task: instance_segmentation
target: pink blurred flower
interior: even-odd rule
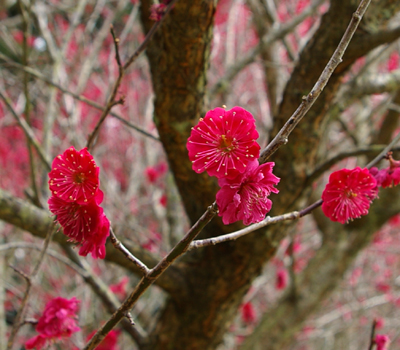
[[[156,21],[160,21],[165,12],[167,5],[163,4],[153,4],[151,7],[150,12],[151,10],[150,18],[151,20]]]
[[[255,322],[256,318],[256,313],[254,309],[253,305],[251,302],[247,302],[241,305],[241,317],[243,322],[247,324],[250,324]]]
[[[285,289],[288,283],[289,277],[287,271],[288,270],[281,268],[283,269],[279,269],[276,274],[276,281],[275,286],[277,290],[281,290]]]
[[[120,348],[117,346],[118,340],[118,338],[120,334],[120,331],[116,330],[111,330],[105,337],[102,341],[96,348],[96,350],[117,350]],[[86,340],[90,340],[93,337],[96,332],[96,331],[91,332]]]
[[[399,66],[400,56],[398,52],[397,51],[393,51],[388,60],[387,65],[388,71],[392,71],[398,68]]]
[[[376,350],[384,350],[388,349],[388,344],[389,346],[390,341],[389,337],[386,335],[377,334],[375,337],[375,341],[376,345],[377,345]]]
[[[189,159],[193,162],[192,169],[198,173],[205,171],[211,176],[215,176],[219,178],[227,177],[232,178],[236,177],[240,173],[244,173],[248,164],[259,156],[260,147],[256,141],[259,135],[255,128],[255,121],[252,115],[241,107],[235,107],[227,111],[222,108],[217,108],[208,112],[192,130],[191,135],[188,140],[187,147],[189,154]]]
[[[343,224],[352,219],[368,214],[368,210],[372,201],[377,195],[377,183],[375,179],[369,172],[367,168],[362,169],[358,167],[352,170],[344,169],[334,172],[330,175],[329,182],[326,186],[322,194],[322,201],[323,199],[322,209],[325,215],[333,221],[339,222]]]
[[[377,181],[377,185],[383,187],[383,188],[397,186],[400,182],[400,161],[394,160],[390,152],[387,157],[390,163],[389,167],[380,170],[375,167],[371,168],[370,172],[374,176]]]
[[[216,200],[219,210],[219,216],[221,216],[224,224],[229,224],[241,220],[246,225],[253,223],[262,221],[270,210],[272,206],[272,201],[267,197],[272,193],[278,193],[279,192],[274,186],[281,180],[273,174],[272,171],[274,164],[272,161],[258,166],[258,160],[255,160],[248,164],[246,172],[237,176],[236,178],[232,179],[225,178],[219,179],[219,184],[221,188],[216,195]]]
[[[126,288],[129,281],[129,277],[125,276],[117,283],[112,285],[110,285],[110,290],[122,299],[125,298],[126,294]]]
[[[54,195],[66,201],[72,202],[73,201],[82,204],[86,203],[92,199],[96,194],[99,187],[99,170],[91,154],[85,148],[77,152],[74,147],[71,147],[62,154],[57,156],[52,163],[52,169],[49,175],[49,188]]]
[[[76,314],[78,310],[79,301],[75,297],[70,300],[58,297],[49,301],[46,305],[43,314],[39,319],[36,329],[39,335],[27,341],[25,345],[27,349],[34,349],[32,348],[40,349],[46,345],[47,341],[70,337],[74,333],[81,329],[77,326],[76,318]]]

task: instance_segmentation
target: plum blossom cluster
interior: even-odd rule
[[[68,338],[74,333],[80,330],[77,324],[76,318],[76,314],[78,310],[79,300],[74,297],[70,300],[58,297],[49,301],[46,305],[42,315],[39,319],[36,328],[38,335],[28,340],[25,344],[26,349],[34,349],[39,350],[47,347],[50,343],[63,338]]]
[[[99,188],[99,168],[96,164],[91,154],[85,148],[79,151],[75,150],[75,147],[71,147],[62,154],[57,156],[52,163],[52,169],[49,175],[49,187],[52,194],[48,202],[50,211],[57,216],[57,220],[63,228],[64,232],[72,241],[81,244],[79,254],[86,257],[90,252],[93,258],[99,258],[103,259],[105,256],[105,244],[109,233],[110,223],[100,206],[103,199],[103,193]]]
[[[188,140],[187,147],[193,170],[199,173],[206,171],[209,175],[217,177],[220,188],[216,196],[216,202],[224,224],[229,224],[241,220],[245,225],[262,221],[271,209],[272,203],[268,197],[272,193],[280,192],[274,187],[281,180],[272,173],[274,163],[271,162],[259,165],[258,160],[260,147],[256,140],[259,135],[256,129],[254,117],[247,111],[240,107],[235,107],[230,110],[219,108],[209,111],[192,130]]]

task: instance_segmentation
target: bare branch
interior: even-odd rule
[[[260,164],[265,163],[270,156],[280,147],[288,142],[288,138],[290,134],[296,126],[310,109],[323,90],[337,66],[342,62],[342,58],[346,49],[350,42],[371,0],[362,0],[352,18],[339,44],[325,68],[309,94],[303,97],[303,101],[297,109],[274,138],[262,152],[259,159]]]
[[[95,349],[97,345],[101,342],[105,335],[111,331],[121,320],[125,316],[127,311],[133,307],[139,298],[154,282],[174,261],[188,250],[190,244],[206,225],[210,222],[217,212],[216,205],[214,202],[201,217],[192,227],[181,240],[168,254],[165,258],[164,258],[140,280],[138,284],[134,290],[119,308],[111,317],[97,332],[86,345],[83,350],[90,350]]]
[[[132,262],[142,271],[144,275],[147,275],[150,271],[147,266],[133,255],[117,238],[111,227],[110,230],[110,238],[112,243],[115,248],[121,251],[128,260]]]

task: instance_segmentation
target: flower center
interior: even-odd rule
[[[85,174],[82,172],[77,172],[73,174],[73,182],[77,184],[80,184],[84,182],[86,178]]]
[[[220,150],[226,153],[228,153],[235,149],[235,146],[233,145],[233,141],[232,137],[224,135],[221,135],[220,144],[219,146]]]
[[[352,198],[357,197],[357,193],[355,193],[351,190],[347,190],[349,191],[345,191],[345,196],[346,194],[347,198]]]

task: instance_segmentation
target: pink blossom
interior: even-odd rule
[[[388,71],[392,71],[398,68],[399,66],[400,55],[399,54],[397,51],[394,51],[390,56],[387,62],[387,65]]]
[[[63,228],[65,234],[74,242],[80,243],[82,245],[79,251],[80,256],[85,256],[91,252],[93,258],[99,258],[104,259],[106,253],[105,248],[106,240],[109,234],[110,223],[99,204],[100,205],[103,195],[99,189],[96,197],[86,204],[78,204],[74,202],[67,202],[57,197],[53,196],[49,199],[49,209],[53,214],[57,215],[57,220]]]
[[[73,242],[81,242],[89,236],[99,228],[100,223],[103,212],[103,209],[97,204],[95,198],[86,204],[78,204],[74,202],[68,202],[58,197],[52,196],[48,202],[50,211],[57,216],[57,220],[64,229],[64,234],[68,236]]]
[[[396,186],[400,183],[400,161],[394,160],[390,152],[387,157],[390,163],[389,167],[380,170],[375,167],[371,168],[370,172],[374,176],[377,181],[377,185],[384,188]]]
[[[286,269],[279,269],[276,274],[276,281],[275,285],[277,290],[281,290],[285,289],[288,283],[288,281],[289,277]]]
[[[325,215],[333,221],[339,222],[343,224],[351,219],[357,218],[363,215],[367,215],[370,204],[377,195],[377,183],[375,179],[370,173],[367,168],[362,169],[358,167],[352,170],[344,169],[334,172],[330,175],[329,182],[326,186],[322,194],[322,201],[323,199],[322,209]]]
[[[386,335],[377,334],[375,337],[375,341],[376,345],[377,345],[376,350],[387,350],[389,345],[390,341],[389,337]]]
[[[126,294],[126,288],[129,281],[129,277],[125,276],[117,283],[112,285],[110,285],[110,290],[122,299],[125,298]]]
[[[49,188],[54,195],[66,201],[73,201],[82,204],[86,203],[95,196],[99,187],[99,170],[91,154],[85,148],[77,152],[74,147],[71,147],[62,154],[57,156],[52,163],[52,169],[49,175]]]
[[[36,327],[36,331],[41,334],[27,341],[25,345],[27,349],[34,349],[32,348],[40,349],[46,345],[48,341],[57,339],[70,337],[74,333],[81,329],[77,326],[76,318],[76,314],[78,310],[79,301],[75,297],[70,300],[58,297],[49,301],[46,305],[43,314],[39,319]]]
[[[246,172],[233,179],[224,178],[219,180],[219,184],[221,188],[216,195],[216,200],[219,210],[219,216],[221,216],[224,224],[229,224],[237,221],[242,220],[245,225],[261,221],[265,218],[266,213],[270,211],[272,203],[268,196],[272,193],[278,193],[279,192],[274,186],[281,180],[272,173],[274,163],[271,162],[259,165],[257,160],[255,160],[248,164]]]
[[[160,21],[166,10],[166,7],[168,7],[164,4],[153,4],[151,7],[150,12],[151,10],[150,18],[151,20],[156,21]]]
[[[254,309],[253,304],[250,302],[245,302],[241,307],[241,317],[243,322],[248,324],[253,323],[255,322],[256,318],[256,313]]]
[[[217,108],[208,112],[192,130],[191,135],[188,140],[187,147],[193,170],[199,173],[206,171],[210,176],[235,178],[239,173],[244,173],[248,164],[258,158],[260,147],[256,141],[259,135],[255,128],[255,121],[252,115],[241,107],[235,107],[227,111],[222,108]]]
[[[111,330],[105,337],[102,341],[96,348],[96,350],[117,350],[120,348],[117,346],[118,340],[118,338],[120,334],[120,331],[116,330]],[[97,331],[92,331],[94,332],[90,333],[87,339],[89,340],[93,337],[96,332]]]
[[[100,223],[98,229],[87,236],[83,242],[81,247],[79,251],[79,255],[86,256],[91,252],[92,257],[96,259],[99,258],[104,259],[106,255],[106,249],[105,247],[106,241],[109,235],[110,223],[106,216],[103,213],[100,219]]]

